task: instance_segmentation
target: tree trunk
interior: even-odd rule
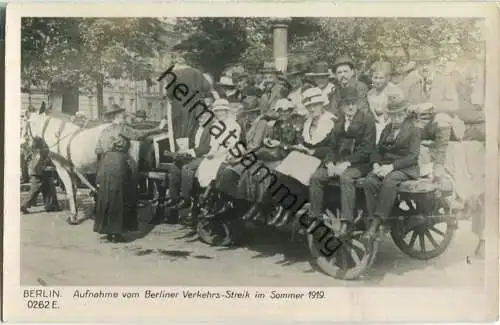
[[[97,115],[99,119],[101,119],[103,115],[104,111],[104,81],[102,77],[103,76],[99,76],[96,81],[96,88],[97,108]]]

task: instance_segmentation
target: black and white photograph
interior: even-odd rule
[[[486,214],[487,181],[496,181],[488,173],[486,96],[488,65],[487,26],[485,17],[416,17],[392,16],[349,17],[283,16],[284,12],[274,17],[198,16],[117,17],[26,15],[20,20],[20,89],[14,89],[21,107],[9,107],[9,114],[20,114],[18,151],[7,155],[20,155],[18,170],[5,170],[19,185],[19,210],[11,209],[9,218],[19,223],[20,248],[19,285],[32,287],[86,287],[141,286],[168,287],[369,287],[472,288],[480,290],[486,286],[486,247],[497,244],[496,238],[485,237],[486,219],[499,216]],[[294,294],[283,291],[281,298],[292,299]],[[94,293],[80,290],[77,299]],[[234,299],[246,294],[233,292]]]

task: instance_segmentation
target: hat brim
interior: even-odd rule
[[[220,111],[230,111],[231,109],[231,107],[227,106],[217,106],[212,109],[213,112]]]
[[[354,69],[354,62],[345,60],[347,61],[341,61],[334,63],[332,67],[332,71],[335,71],[338,67],[343,65],[347,65],[352,69]]]
[[[107,116],[115,115],[120,113],[125,112],[125,109],[115,109],[117,110],[113,110],[105,112],[104,115]]]
[[[302,104],[307,108],[312,105],[320,103],[318,104],[322,104],[325,105],[329,102],[325,102],[324,100],[313,99],[315,100],[308,101]]]
[[[404,106],[397,109],[391,110],[386,110],[385,113],[389,115],[393,115],[401,113],[406,111],[407,110],[407,106]]]
[[[236,85],[232,84],[230,84],[218,82],[217,85],[225,87],[236,87]]]
[[[307,72],[306,77],[329,77],[330,75],[330,73],[308,73]]]

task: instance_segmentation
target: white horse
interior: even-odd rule
[[[109,123],[86,129],[66,120],[52,116],[38,113],[31,113],[22,125],[23,131],[23,135],[27,135],[27,138],[39,137],[43,139],[49,148],[50,152],[50,156],[60,178],[64,185],[69,203],[70,215],[67,222],[74,224],[78,223],[77,216],[78,212],[76,202],[76,187],[74,181],[74,176],[85,174],[95,174],[97,170],[97,157],[94,151],[102,130],[109,126]]]

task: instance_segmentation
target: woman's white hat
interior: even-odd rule
[[[227,76],[223,76],[220,78],[220,82],[219,80],[218,85],[223,86],[231,87],[235,87],[234,83],[232,78]]]
[[[317,87],[313,87],[308,89],[304,91],[302,95],[303,99],[303,103],[305,107],[307,107],[313,104],[318,103],[322,103],[326,106],[329,102],[329,101],[327,97],[322,91],[322,90]]]
[[[227,111],[231,110],[231,108],[229,102],[225,99],[218,99],[214,101],[213,106],[213,111]]]

